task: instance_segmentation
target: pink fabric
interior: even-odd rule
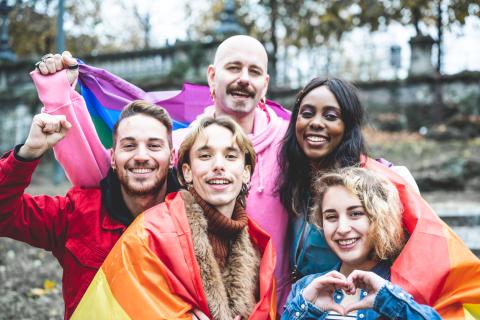
[[[283,313],[283,307],[290,289],[290,281],[287,239],[288,221],[288,214],[282,205],[279,198],[275,193],[276,182],[279,172],[277,157],[281,145],[281,141],[284,136],[288,126],[288,121],[278,117],[273,110],[267,107],[267,111],[270,117],[269,123],[265,112],[258,108],[256,110],[253,134],[248,135],[254,147],[257,157],[257,164],[251,180],[251,186],[247,202],[247,214],[252,218],[266,231],[271,235],[277,255],[277,264],[275,270],[275,276],[277,283],[277,301],[279,314]],[[174,147],[177,151],[181,143],[190,130],[186,128],[173,131],[173,141]],[[197,118],[214,115],[215,108],[211,106],[205,109],[204,113]]]
[[[83,97],[72,88],[69,83],[67,77],[66,70],[53,74],[54,75],[43,76],[36,71],[31,72],[31,76],[37,89],[40,101],[44,104],[43,112],[54,115],[65,115],[72,126],[66,137],[53,148],[56,158],[63,167],[68,178],[73,185],[84,187],[94,187],[98,186],[101,179],[106,176],[110,165],[110,153],[104,148],[99,139],[85,103]]]

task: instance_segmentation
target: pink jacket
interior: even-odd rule
[[[249,196],[247,200],[247,212],[252,212],[251,217],[265,230],[272,236],[273,242],[277,255],[277,264],[275,272],[277,291],[278,310],[281,312],[290,288],[287,236],[288,220],[288,214],[281,204],[279,199],[274,193],[276,179],[279,171],[277,157],[281,142],[289,122],[277,116],[274,111],[267,107],[270,118],[269,122],[265,112],[257,108],[255,116],[254,133],[249,135],[257,155],[257,165],[251,181],[251,187]],[[51,114],[64,114],[73,125],[66,137],[54,147],[55,156],[63,167],[69,179],[73,185],[88,187],[98,186],[101,179],[106,175],[110,165],[110,154],[102,145],[96,132],[83,98],[69,85],[65,70],[49,76],[42,76],[35,71],[30,74],[37,88],[39,97],[44,106],[43,112]],[[173,136],[174,146],[177,150],[184,137],[188,133],[188,129],[175,130]],[[214,107],[207,107],[203,115],[213,115]]]

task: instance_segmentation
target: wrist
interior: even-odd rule
[[[42,150],[37,148],[32,148],[26,144],[25,144],[19,148],[17,154],[17,155],[23,159],[29,160],[33,160],[39,158],[44,154],[46,150]]]

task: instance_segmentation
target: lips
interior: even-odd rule
[[[308,142],[312,144],[322,144],[328,142],[330,139],[326,136],[322,135],[306,134],[304,137],[304,139]]]
[[[339,246],[340,248],[344,249],[348,249],[354,247],[357,242],[358,242],[360,238],[351,238],[347,239],[343,239],[335,240],[335,241]]]
[[[234,96],[234,97],[249,98],[254,96],[254,93],[251,91],[247,89],[233,88],[229,88],[231,89],[227,89],[227,94]]]
[[[207,184],[214,185],[226,185],[231,183],[231,181],[227,179],[223,178],[212,178],[214,179],[209,179],[207,180]]]

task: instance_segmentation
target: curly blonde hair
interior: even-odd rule
[[[399,254],[406,242],[406,235],[402,225],[402,214],[403,210],[397,190],[391,182],[377,173],[363,168],[353,167],[347,167],[332,172],[324,173],[313,181],[314,203],[310,215],[311,220],[320,230],[323,226],[322,206],[324,196],[329,188],[335,186],[343,186],[353,194],[358,197],[367,214],[369,221],[369,226],[368,237],[373,245],[373,257],[382,260],[394,260]]]

